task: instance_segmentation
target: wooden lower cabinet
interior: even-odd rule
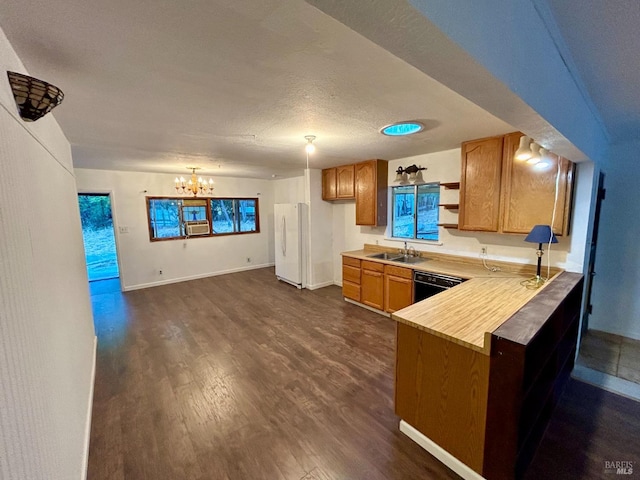
[[[360,302],[361,300],[361,269],[360,260],[348,257],[343,257],[342,275],[343,281],[343,286],[342,288],[344,297]]]
[[[384,264],[362,260],[361,265],[361,303],[380,310],[384,310]]]
[[[413,304],[413,273],[412,269],[389,265],[385,265],[384,276],[384,310],[389,313],[392,313]]]

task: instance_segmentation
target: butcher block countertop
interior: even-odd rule
[[[553,281],[559,270],[552,269],[552,279],[539,289],[528,289],[520,283],[531,277],[531,265],[521,266],[488,261],[488,266],[501,265],[501,271],[491,272],[481,264],[466,263],[462,258],[439,254],[421,253],[427,256],[425,260],[415,264],[407,264],[370,258],[367,256],[377,252],[368,249],[342,253],[344,256],[383,263],[417,270],[461,277],[468,280],[457,286],[391,314],[392,319],[480,352],[486,355],[490,355],[491,333],[499,327],[548,285]]]
[[[460,285],[398,311],[390,315],[394,320],[447,339],[487,355],[490,355],[490,335],[554,279],[537,290],[528,289],[520,284],[524,277],[480,278],[469,279]]]

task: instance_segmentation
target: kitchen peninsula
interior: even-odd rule
[[[531,460],[573,365],[576,347],[583,283],[582,274],[558,272],[541,289],[529,290],[520,283],[529,276],[527,268],[490,272],[481,265],[465,264],[460,258],[438,255],[411,265],[414,269],[461,276],[469,281],[390,314],[397,323],[395,412],[401,418],[400,429],[464,478],[511,479],[519,476]],[[370,258],[371,251],[344,252],[343,258]]]

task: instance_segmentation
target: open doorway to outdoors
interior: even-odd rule
[[[109,287],[120,290],[116,243],[112,216],[111,201],[109,194],[89,194],[83,193],[78,195],[88,277],[92,289]]]

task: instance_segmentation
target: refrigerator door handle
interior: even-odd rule
[[[286,256],[286,219],[284,215],[283,214],[282,221],[282,228],[281,247],[283,256]]]

